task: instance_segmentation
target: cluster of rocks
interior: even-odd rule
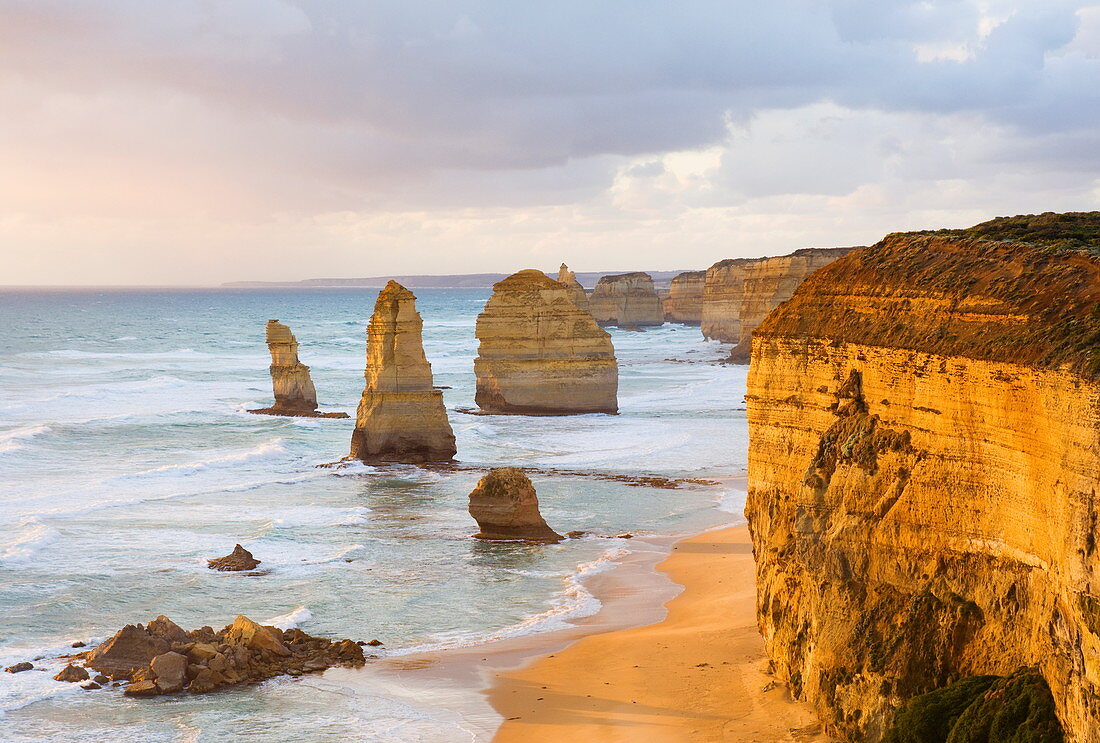
[[[297,676],[337,666],[359,667],[366,663],[361,644],[347,639],[336,641],[311,636],[297,629],[284,630],[259,624],[239,615],[232,624],[217,632],[208,626],[187,632],[163,615],[145,625],[127,625],[94,650],[71,656],[69,665],[53,678],[67,682],[83,682],[84,688],[97,688],[110,682],[125,683],[124,692],[127,696],[146,697],[183,691],[206,693],[221,687],[257,682],[281,675]],[[10,672],[30,669],[27,662],[24,668],[8,667]],[[87,669],[99,672],[92,678]],[[83,667],[74,662],[83,659]]]

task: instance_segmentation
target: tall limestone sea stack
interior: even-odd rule
[[[700,325],[702,320],[703,296],[706,280],[706,271],[693,271],[679,274],[671,280],[668,297],[663,301],[664,316],[666,321],[688,325]]]
[[[317,411],[317,393],[310,375],[309,367],[301,363],[298,358],[298,342],[289,327],[273,319],[266,323],[266,340],[271,358],[269,370],[272,380],[275,403],[269,408],[248,410],[249,413],[285,416],[347,418],[346,413],[322,413]]]
[[[748,382],[749,492],[747,510],[757,563],[759,623],[775,672],[797,696],[816,704],[829,731],[844,740],[874,743],[885,735],[895,708],[907,699],[979,673],[1008,677],[1021,667],[1034,667],[1049,686],[1068,743],[1100,743],[1100,258],[1100,213],[1006,217],[965,230],[891,235],[870,248],[856,250],[812,275],[755,330]]]
[[[441,391],[434,389],[431,367],[425,356],[422,340],[423,322],[415,307],[415,295],[392,279],[379,294],[367,331],[366,385],[357,411],[356,424],[352,437],[350,457],[368,462],[393,462],[414,463],[450,461],[456,453],[455,437],[448,420]]]
[[[577,306],[568,288],[537,270],[523,270],[495,284],[493,293],[477,320],[475,333],[480,342],[474,366],[476,378],[476,403],[484,412],[506,414],[555,415],[617,412],[618,367],[609,334],[598,326],[591,314]]]
[[[662,325],[664,321],[664,312],[661,300],[656,292],[651,275],[641,272],[604,276],[599,279],[589,300],[589,309],[600,325],[617,326],[621,328],[637,328]]]
[[[578,307],[588,312],[589,308],[588,295],[583,287],[576,278],[574,272],[569,270],[567,265],[563,263],[560,267],[557,281],[568,288],[570,293]]]

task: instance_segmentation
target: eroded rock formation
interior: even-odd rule
[[[260,681],[284,674],[296,675],[324,670],[335,665],[361,666],[365,661],[360,645],[350,640],[332,641],[311,636],[297,629],[284,630],[259,624],[243,616],[216,633],[210,626],[187,632],[163,615],[146,625],[128,625],[96,649],[72,657],[85,659],[85,667],[99,671],[111,679],[130,682],[123,689],[127,696],[147,697],[187,690],[193,693],[205,693],[220,687]],[[63,680],[75,680],[83,669],[74,666]]]
[[[825,266],[853,249],[851,248],[805,248],[784,256],[765,258],[730,259],[717,262],[706,271],[701,318],[701,330],[705,338],[736,344],[730,359],[742,362],[748,360],[752,332],[772,309],[790,298],[800,283],[814,271]]]
[[[347,413],[322,413],[317,411],[317,395],[308,367],[300,362],[298,356],[298,342],[289,327],[276,320],[268,320],[266,327],[266,340],[271,357],[270,372],[272,380],[275,403],[269,408],[248,410],[249,413],[286,416],[307,417],[347,418]]]
[[[494,291],[477,320],[476,335],[480,342],[474,368],[477,380],[476,403],[484,411],[491,413],[545,415],[617,412],[618,368],[609,334],[598,326],[592,315],[577,306],[566,287],[537,270],[523,270],[494,285]]]
[[[650,275],[642,272],[603,276],[599,279],[589,300],[589,310],[600,325],[607,325],[625,328],[636,328],[662,325],[664,321],[664,311]]]
[[[1036,667],[1048,684],[1070,743],[1100,742],[1100,565],[1098,519],[1100,472],[1100,259],[1072,246],[1100,244],[1100,215],[1093,214],[1091,232],[1072,214],[1053,238],[1019,229],[1014,234],[1039,244],[985,240],[981,227],[955,234],[892,235],[870,248],[856,250],[812,275],[755,330],[748,381],[749,491],[747,510],[757,560],[759,624],[777,676],[798,696],[815,703],[831,733],[850,741],[879,741],[899,703],[963,677],[985,674],[1009,676],[1019,667]]]
[[[489,540],[518,540],[540,542],[557,542],[563,538],[547,525],[540,513],[535,487],[521,469],[510,467],[492,468],[479,482],[470,494],[468,511],[477,522],[480,530],[474,537]]]
[[[693,271],[680,274],[672,279],[669,289],[669,296],[663,300],[664,317],[666,321],[688,325],[700,325],[702,320],[703,300],[703,293],[706,281],[706,271]]]
[[[230,554],[223,557],[208,560],[208,567],[215,570],[236,572],[241,571],[247,571],[255,569],[262,562],[255,559],[251,552],[244,548],[241,544],[236,544],[234,549]]]
[[[588,311],[589,307],[588,294],[576,278],[574,272],[569,270],[567,265],[563,263],[560,267],[557,279],[557,281],[565,286],[570,291],[570,295],[579,308]]]
[[[415,295],[392,279],[379,294],[367,331],[366,385],[358,409],[351,445],[351,457],[369,462],[396,462],[413,463],[450,461],[456,453],[455,438],[447,416],[441,391],[434,388],[432,371],[424,353],[422,336],[423,322],[415,307]]]

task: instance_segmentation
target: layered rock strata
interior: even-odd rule
[[[275,403],[269,408],[248,410],[249,413],[301,417],[348,418],[346,413],[322,413],[317,411],[317,393],[310,375],[309,367],[300,362],[298,356],[298,342],[289,327],[276,320],[268,320],[266,327],[266,340],[271,357],[270,372],[272,380]]]
[[[585,311],[589,310],[588,294],[576,278],[574,272],[569,270],[567,264],[561,264],[557,278],[557,281],[566,287],[577,306]]]
[[[356,667],[364,665],[365,660],[360,644],[349,640],[332,641],[311,636],[297,629],[285,630],[261,625],[243,616],[216,633],[210,626],[187,632],[163,615],[146,625],[128,625],[94,650],[73,657],[85,659],[85,665],[116,681],[127,681],[124,691],[127,696],[146,697],[183,691],[205,693],[221,687],[261,681],[279,675],[318,672],[337,665]]]
[[[600,325],[606,325],[624,328],[636,328],[662,325],[664,321],[664,311],[650,275],[642,272],[603,276],[599,279],[589,299],[589,310]]]
[[[480,530],[474,537],[489,540],[517,540],[539,542],[556,542],[564,538],[549,527],[541,515],[535,487],[521,469],[510,467],[492,468],[478,483],[474,490],[470,493],[468,511],[477,522]]]
[[[432,371],[424,353],[422,337],[423,321],[415,307],[415,297],[408,289],[391,280],[379,294],[367,331],[366,385],[358,408],[351,446],[350,457],[368,462],[396,462],[413,463],[450,461],[456,453],[455,438],[447,416],[441,391],[434,388]]]
[[[1100,258],[1058,243],[1042,245],[936,235],[894,235],[869,248],[856,250],[813,274],[755,330],[746,399],[750,435],[748,515],[757,560],[759,625],[776,674],[799,697],[815,703],[831,733],[848,741],[879,741],[901,702],[971,675],[1009,676],[1019,667],[1036,667],[1048,684],[1069,743],[1100,742],[1100,501]]]
[[[664,317],[666,321],[688,325],[701,325],[703,305],[703,296],[706,280],[706,271],[693,271],[683,273],[673,278],[670,284],[668,297],[663,300]]]
[[[763,258],[729,259],[718,262],[707,270],[704,281],[701,329],[705,338],[736,344],[731,360],[747,362],[752,332],[772,309],[791,297],[801,282],[814,271],[821,268],[849,252],[853,248],[805,248],[784,256]]]
[[[476,378],[476,403],[485,412],[503,414],[555,415],[617,412],[618,367],[609,334],[598,326],[592,315],[577,306],[568,288],[537,270],[524,270],[498,282],[482,313],[478,316],[475,333],[480,343],[474,366]]]

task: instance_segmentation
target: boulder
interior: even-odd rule
[[[413,463],[451,461],[456,453],[455,437],[447,417],[442,392],[434,388],[432,371],[423,349],[422,334],[423,322],[415,307],[415,297],[408,289],[391,280],[378,296],[367,332],[366,384],[357,411],[355,428],[352,436],[350,457],[368,462],[392,462]]]
[[[512,467],[492,468],[478,483],[470,495],[468,511],[477,522],[480,530],[474,537],[489,540],[519,540],[537,542],[557,542],[563,538],[548,526],[540,514],[536,491],[528,477],[520,469]]]
[[[271,358],[269,370],[272,380],[275,403],[269,408],[249,410],[249,413],[286,416],[307,417],[348,418],[346,413],[322,413],[316,410],[318,404],[316,390],[310,375],[309,367],[300,362],[298,356],[299,345],[289,327],[276,320],[268,320],[266,327],[266,339]]]
[[[146,631],[151,635],[165,639],[170,643],[185,643],[189,641],[188,633],[167,617],[161,614],[157,618],[149,622],[146,626]]]
[[[34,669],[34,664],[27,662],[20,662],[13,665],[6,667],[5,671],[9,673],[18,673]]]
[[[223,557],[211,559],[207,560],[209,569],[221,571],[247,571],[255,569],[261,562],[255,559],[252,554],[240,544],[236,544],[233,550],[230,554]]]
[[[609,334],[598,326],[591,314],[578,307],[566,287],[537,270],[523,270],[495,284],[494,291],[477,320],[475,333],[480,343],[474,366],[477,383],[475,401],[483,412],[499,414],[556,415],[617,412],[618,367]]]
[[[176,652],[168,652],[153,658],[150,664],[158,688],[163,694],[181,690],[187,681],[188,662],[186,657]]]
[[[160,689],[155,681],[150,680],[134,681],[126,685],[124,689],[124,695],[132,697],[143,698],[156,696],[160,694]]]
[[[650,326],[661,326],[664,322],[664,311],[661,300],[655,289],[652,278],[649,274],[641,272],[604,276],[600,278],[589,300],[589,310],[600,325],[634,329]]]
[[[70,664],[53,677],[55,680],[67,682],[78,682],[88,680],[90,675],[84,668]]]
[[[111,638],[92,651],[85,662],[85,666],[96,670],[114,679],[128,679],[137,671],[147,667],[152,659],[170,649],[170,642],[164,638],[153,635],[140,625],[126,625]]]
[[[225,637],[227,642],[246,646],[255,650],[267,651],[282,656],[290,655],[290,652],[277,634],[279,630],[263,626],[239,614],[226,633]]]

